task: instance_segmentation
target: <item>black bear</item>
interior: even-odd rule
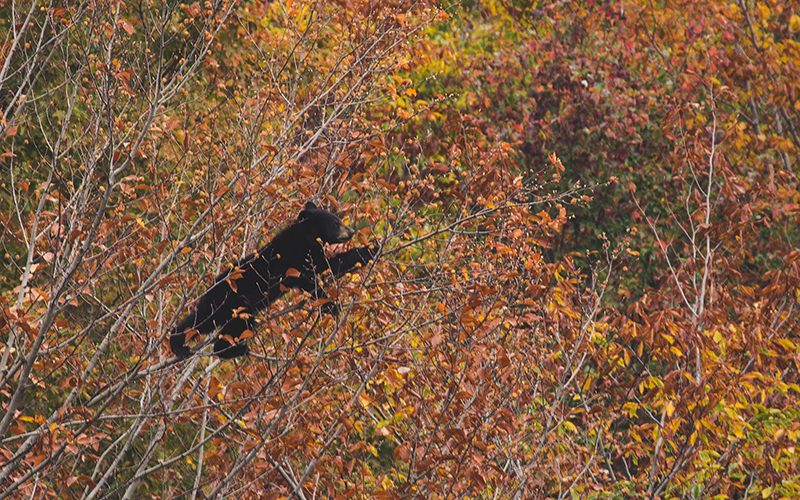
[[[248,347],[244,341],[231,344],[225,337],[237,340],[244,331],[255,329],[255,314],[269,305],[290,288],[301,288],[317,299],[328,299],[327,295],[319,284],[318,276],[329,269],[336,277],[361,264],[365,264],[377,254],[377,247],[360,247],[326,258],[323,245],[347,242],[355,234],[337,216],[308,202],[298,216],[297,220],[276,235],[272,241],[255,253],[242,259],[234,266],[216,277],[215,282],[199,299],[195,308],[173,329],[169,345],[176,356],[186,358],[193,352],[185,345],[187,330],[195,330],[201,334],[207,334],[217,329],[219,337],[214,344],[214,354],[226,360],[248,354]],[[335,315],[339,312],[339,305],[330,300],[321,306],[324,312]]]

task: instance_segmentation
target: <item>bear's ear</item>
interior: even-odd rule
[[[317,210],[317,206],[312,202],[310,201],[305,204],[304,209],[298,216],[297,221],[301,221],[306,219],[310,217],[311,214],[308,212],[311,210]]]
[[[315,204],[314,203],[309,201],[306,204],[303,211],[302,210],[298,216],[297,221],[301,221],[311,217],[310,209],[311,210],[317,210],[317,208]]]

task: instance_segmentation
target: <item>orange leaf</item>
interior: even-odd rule
[[[316,300],[311,304],[311,308],[316,308],[321,306],[329,302],[331,302],[330,299],[324,298],[320,298]]]
[[[241,269],[237,267],[232,270],[225,278],[231,288],[235,292],[239,291],[237,286],[236,281],[244,275]]]

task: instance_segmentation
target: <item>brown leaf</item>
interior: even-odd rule
[[[122,28],[126,31],[128,35],[133,35],[135,31],[133,26],[130,22],[126,20],[122,20],[121,22]]]

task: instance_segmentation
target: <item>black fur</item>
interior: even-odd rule
[[[329,298],[318,282],[318,276],[329,269],[337,276],[372,259],[378,250],[374,247],[359,247],[326,259],[323,244],[344,243],[355,234],[333,213],[318,208],[309,201],[294,223],[276,235],[272,241],[254,254],[242,259],[232,268],[220,274],[213,285],[201,296],[194,310],[175,327],[170,338],[170,345],[174,354],[180,357],[189,357],[193,351],[185,344],[187,330],[193,329],[202,334],[208,334],[219,328],[218,337],[214,345],[214,353],[224,360],[248,354],[248,347],[244,341],[232,344],[222,337],[227,335],[236,341],[245,330],[255,330],[255,314],[276,300],[289,288],[301,288],[316,298]],[[324,312],[335,315],[340,311],[337,303],[330,301],[321,306]],[[298,271],[299,276],[292,272],[286,274],[291,269]]]

